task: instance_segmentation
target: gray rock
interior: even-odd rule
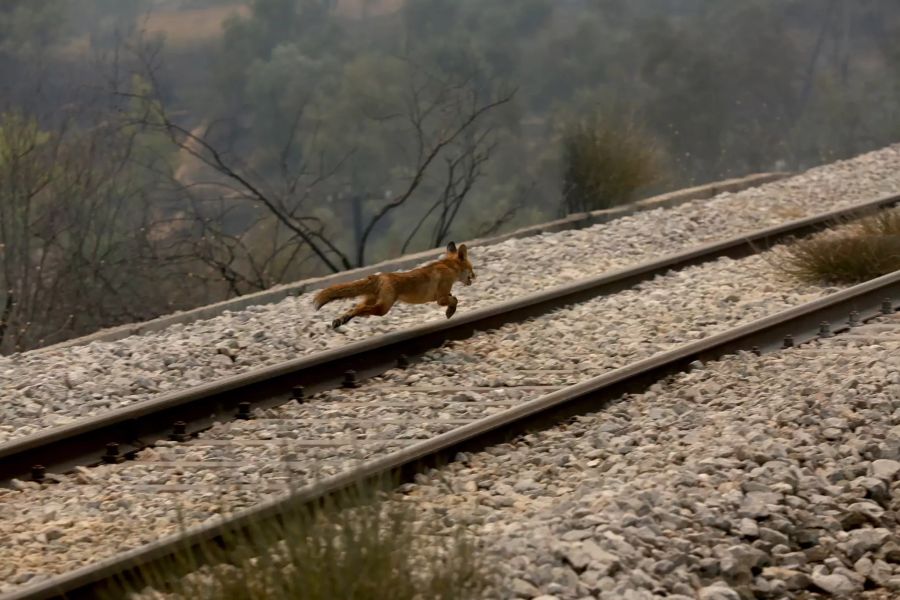
[[[579,579],[590,591],[597,591],[601,589],[600,587],[601,573],[595,570],[587,570],[579,574]]]
[[[513,487],[514,491],[518,493],[524,493],[536,490],[541,488],[542,486],[533,480],[529,479],[524,479],[517,482]]]
[[[898,472],[900,472],[900,461],[887,459],[876,459],[871,463],[869,471],[870,476],[890,482],[896,477]]]
[[[843,429],[834,427],[830,427],[823,430],[822,433],[823,437],[827,440],[836,441],[841,439],[843,435]]]
[[[865,490],[866,495],[879,502],[883,502],[890,499],[890,494],[888,485],[885,480],[872,477],[858,477],[851,482],[851,486]]]
[[[779,581],[783,583],[786,589],[793,590],[805,589],[809,584],[810,578],[804,573],[797,570],[780,567],[765,567],[762,572],[762,576],[766,578]]]
[[[855,562],[866,553],[877,549],[881,547],[890,539],[891,535],[890,530],[883,528],[863,528],[848,532],[848,539],[837,546],[847,555],[850,560]]]
[[[701,588],[698,593],[698,600],[741,600],[741,597],[739,593],[730,587],[723,583],[718,583]]]
[[[719,562],[720,569],[723,574],[732,577],[737,577],[749,574],[752,569],[763,564],[767,559],[766,553],[748,545],[735,545],[726,549],[722,557]]]
[[[869,572],[866,577],[878,585],[882,586],[886,586],[888,581],[892,575],[892,569],[887,563],[877,558],[872,564]]]
[[[757,537],[759,534],[759,526],[755,520],[748,518],[742,518],[740,521],[736,531],[739,535],[747,537]]]
[[[765,527],[759,527],[759,538],[768,542],[774,545],[779,545],[789,546],[790,542],[788,537],[781,532]]]
[[[577,541],[589,538],[593,536],[593,529],[574,529],[566,532],[559,538],[565,541]]]
[[[851,504],[847,509],[848,513],[854,514],[858,514],[864,517],[868,520],[874,523],[879,523],[881,518],[884,514],[885,510],[875,502],[867,501],[862,501]]]
[[[512,579],[510,586],[510,591],[514,593],[517,596],[527,598],[532,598],[540,594],[540,590],[529,582],[519,578]]]
[[[217,354],[222,355],[232,360],[238,357],[238,351],[229,344],[219,344],[215,349]]]
[[[652,589],[658,585],[658,582],[644,571],[640,569],[635,569],[628,572],[628,576],[631,583],[639,588]]]
[[[652,568],[652,572],[657,575],[665,575],[669,573],[675,569],[675,563],[667,559],[663,559],[655,562]]]
[[[64,382],[68,388],[75,388],[88,381],[89,377],[88,373],[82,369],[72,369],[74,370],[67,371],[64,378]]]
[[[882,459],[900,460],[900,439],[896,438],[890,438],[878,445],[878,454]]]
[[[802,551],[797,551],[784,554],[778,557],[778,561],[782,567],[795,567],[804,565],[808,562],[806,554]]]
[[[18,585],[24,584],[32,579],[37,575],[35,573],[26,571],[18,574],[12,581]]]
[[[856,573],[863,577],[868,577],[872,571],[873,563],[871,559],[864,557],[857,560],[854,564],[854,569]]]
[[[596,570],[605,575],[614,574],[621,565],[619,557],[612,553],[608,552],[591,540],[587,540],[581,543],[581,549],[588,557],[591,568]]]
[[[859,591],[863,588],[846,576],[839,574],[834,574],[828,575],[821,572],[814,572],[810,578],[811,582],[819,588],[832,595],[848,595]]]
[[[572,567],[578,571],[582,571],[585,570],[590,562],[590,558],[587,553],[578,546],[574,546],[564,551],[563,555],[565,559]]]
[[[900,545],[893,541],[888,541],[879,549],[878,554],[879,556],[889,563],[900,564]]]
[[[711,578],[719,575],[721,571],[720,560],[711,557],[707,557],[700,560],[697,565],[699,573],[705,578]]]
[[[738,511],[739,516],[754,518],[760,518],[768,516],[773,512],[772,507],[780,502],[781,495],[773,492],[748,492]]]
[[[553,567],[551,571],[552,575],[552,580],[545,586],[548,593],[552,594],[567,593],[567,591],[577,587],[579,583],[579,579],[578,574],[568,567],[562,566],[560,567]]]
[[[234,362],[233,359],[226,355],[222,354],[218,354],[213,356],[211,360],[213,366],[221,368],[228,367]]]

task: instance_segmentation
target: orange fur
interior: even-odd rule
[[[348,283],[334,285],[319,291],[313,300],[317,310],[333,300],[345,298],[362,297],[362,301],[353,308],[332,322],[332,327],[337,328],[356,316],[384,316],[397,301],[415,304],[435,302],[440,306],[447,306],[446,315],[448,319],[455,313],[458,301],[451,293],[452,287],[457,281],[470,286],[475,277],[465,244],[458,247],[450,241],[445,257],[437,261],[410,271],[375,275]]]

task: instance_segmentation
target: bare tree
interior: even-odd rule
[[[128,168],[135,145],[135,133],[109,121],[99,121],[88,127],[78,123],[91,117],[75,108],[71,114],[42,123],[33,116],[11,111],[0,113],[0,350],[6,352],[26,349],[105,326],[154,316],[167,305],[160,290],[159,295],[141,274],[154,253],[148,238],[154,218],[147,201],[146,188]]]
[[[408,121],[410,134],[409,145],[416,149],[401,192],[394,195],[373,214],[363,231],[357,249],[357,266],[366,264],[367,243],[376,226],[392,212],[409,204],[426,178],[431,175],[435,164],[442,158],[445,166],[442,185],[436,201],[427,208],[403,245],[404,252],[416,233],[432,215],[436,215],[430,247],[441,245],[473,186],[482,173],[481,169],[488,160],[496,145],[491,125],[482,126],[481,121],[493,110],[511,101],[516,92],[510,91],[484,101],[470,80],[452,81],[425,76],[423,83],[417,83],[412,77],[406,102],[408,109],[403,118]]]
[[[333,156],[320,149],[320,129],[308,102],[300,102],[285,126],[285,135],[276,167],[261,170],[236,149],[236,119],[214,121],[191,127],[172,114],[159,96],[158,62],[152,52],[142,53],[143,77],[151,83],[149,91],[119,90],[119,95],[142,103],[135,125],[164,133],[179,151],[200,167],[195,176],[179,181],[183,215],[194,219],[194,225],[184,229],[192,252],[226,283],[231,295],[264,288],[298,275],[299,270],[336,272],[366,264],[379,227],[397,212],[407,218],[419,212],[403,245],[404,252],[423,228],[430,230],[426,245],[442,245],[496,145],[490,113],[512,100],[514,92],[503,92],[484,99],[469,80],[450,81],[430,76],[408,61],[409,82],[403,110],[389,115],[358,115],[369,125],[389,124],[398,155],[406,157],[383,187],[400,189],[384,195],[356,188],[349,182],[355,181],[352,160],[357,148],[349,147]],[[355,235],[347,236],[346,219],[334,214],[341,197],[350,199],[356,209]],[[235,214],[242,214],[241,227],[230,229],[222,224]],[[423,201],[426,195],[435,193],[436,200]]]

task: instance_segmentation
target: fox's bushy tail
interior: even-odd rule
[[[377,279],[374,275],[366,278],[346,283],[334,285],[321,290],[314,296],[314,303],[316,310],[320,309],[324,305],[336,299],[350,298],[368,294],[375,294],[377,291]]]

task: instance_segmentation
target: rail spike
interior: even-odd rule
[[[106,443],[106,449],[104,454],[102,457],[103,462],[107,464],[118,464],[125,461],[125,457],[120,454],[119,448],[119,444],[115,442]]]
[[[236,418],[243,420],[248,420],[252,418],[251,407],[250,402],[244,402],[238,403],[238,410]]]
[[[299,404],[305,403],[307,399],[304,386],[300,385],[296,385],[291,390],[291,398]]]
[[[187,425],[185,421],[177,421],[173,423],[172,432],[169,437],[171,440],[181,442],[187,441],[191,436],[186,432]]]
[[[352,370],[347,370],[344,374],[342,383],[342,387],[347,388],[357,388],[359,385],[357,377],[356,371]]]

